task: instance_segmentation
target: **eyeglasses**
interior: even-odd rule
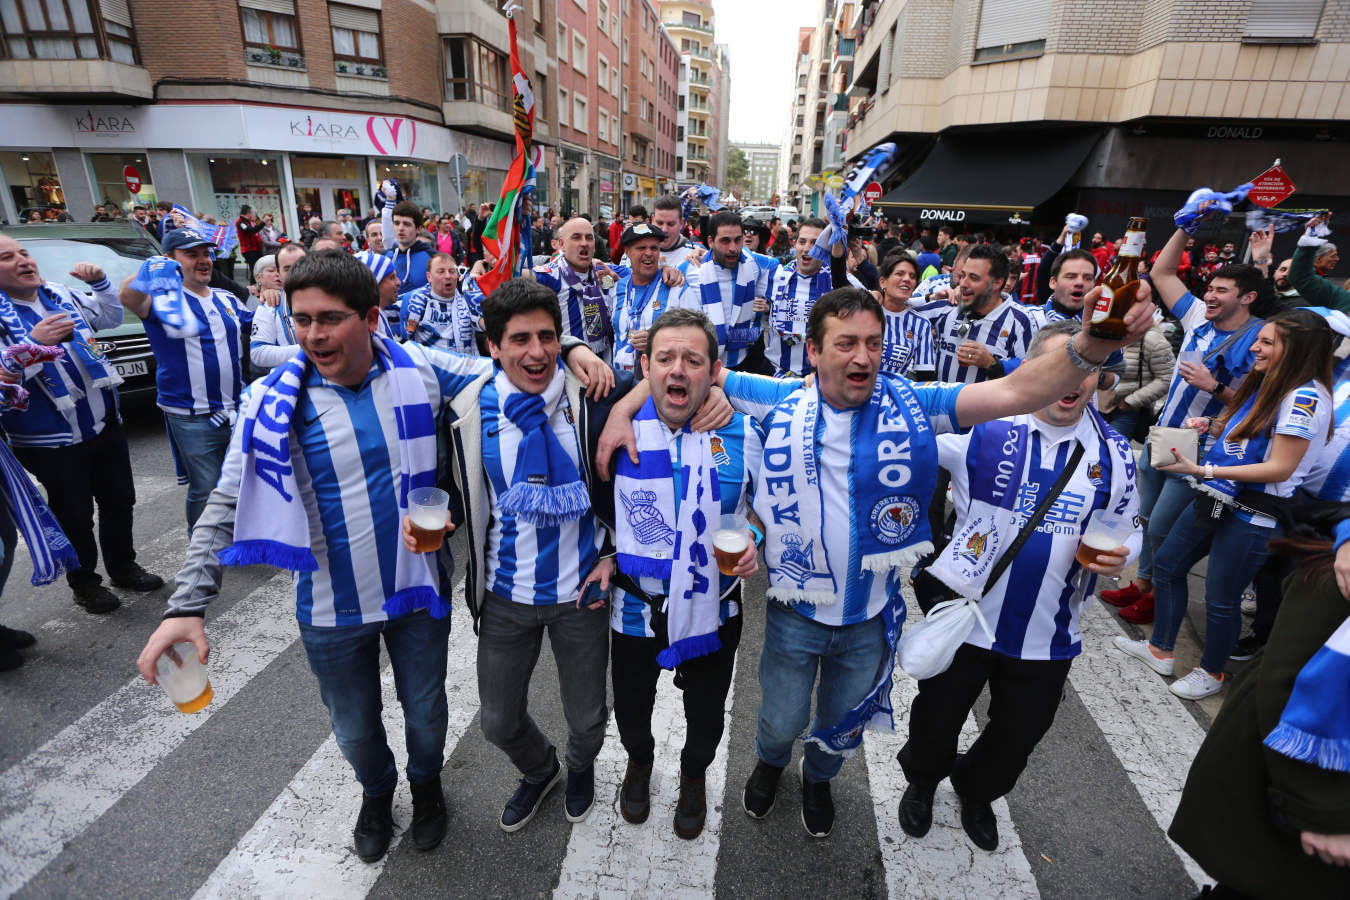
[[[312,316],[305,314],[293,314],[287,317],[289,322],[294,328],[307,329],[313,324],[317,324],[325,328],[333,328],[340,325],[350,317],[362,315],[354,310],[343,313],[333,312],[326,312],[316,316]]]

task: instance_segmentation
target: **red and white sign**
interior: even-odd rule
[[[135,195],[140,193],[142,186],[142,181],[139,173],[135,167],[131,165],[126,165],[123,170],[123,174],[124,182],[130,193]]]
[[[1247,197],[1253,204],[1266,208],[1273,208],[1295,193],[1295,185],[1278,163],[1252,180],[1254,186]]]
[[[883,188],[879,182],[873,181],[868,184],[864,190],[863,195],[865,202],[870,205],[880,199],[883,194]]]

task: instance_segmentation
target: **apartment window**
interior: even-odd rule
[[[511,112],[513,100],[513,90],[508,72],[507,58],[490,46],[471,36],[452,36],[445,40],[447,92],[448,99],[478,102],[503,111]]]
[[[626,115],[628,112],[628,89],[626,86],[621,89],[621,102],[622,110]]]
[[[573,33],[572,60],[572,66],[579,73],[583,75],[587,74],[587,43],[581,35]]]
[[[565,62],[568,58],[568,49],[570,45],[568,27],[560,22],[557,27],[558,38],[556,51],[560,60]]]
[[[137,59],[129,9],[126,0],[106,1],[99,7],[108,36],[108,44],[102,45],[89,0],[3,0],[0,4],[0,22],[3,26],[3,39],[0,43],[0,56],[16,59],[91,59],[106,58],[135,65]]]
[[[569,101],[570,97],[569,92],[565,89],[559,89],[558,119],[559,125],[568,125],[571,106]]]
[[[602,33],[607,33],[608,15],[608,4],[603,0],[599,0],[597,7],[598,11],[597,16],[597,24],[598,30]]]
[[[1043,23],[1050,19],[1052,0],[982,0],[974,61],[988,61],[1040,55],[1044,50],[1045,43]]]
[[[548,109],[547,100],[550,96],[547,77],[543,72],[536,72],[533,86],[535,93],[535,115],[537,121],[548,122]],[[511,101],[514,103],[514,93]]]
[[[610,85],[609,89],[612,96],[618,96],[619,92],[619,71],[617,67],[611,68],[610,79]]]
[[[533,9],[534,29],[536,34],[543,37],[545,32],[544,23],[544,13],[543,0],[533,0]]]
[[[273,48],[299,50],[298,35],[293,0],[282,0],[278,3],[267,0],[240,0],[240,10],[245,46],[266,50]]]
[[[585,133],[589,132],[589,122],[587,101],[581,97],[573,97],[573,128],[578,131]]]
[[[609,119],[605,111],[601,110],[598,113],[597,134],[599,141],[607,143],[609,139],[608,135],[609,131]]]
[[[609,82],[609,63],[603,55],[599,55],[597,63],[597,81],[600,89],[607,90]]]
[[[1252,0],[1244,30],[1244,39],[1248,40],[1277,42],[1282,41],[1301,42],[1314,40],[1324,5],[1324,0]]]
[[[101,0],[99,8],[102,13],[108,49],[108,57],[115,61],[133,65],[140,63],[129,6],[126,0]],[[72,7],[84,0],[69,0]]]
[[[361,63],[382,62],[382,53],[380,35],[380,13],[374,10],[330,3],[329,14],[335,60]]]
[[[629,60],[629,41],[626,36],[622,38],[621,49],[621,59],[623,64],[628,64]]]
[[[682,14],[682,24],[696,27],[701,26],[702,22],[700,15],[694,12],[684,11]]]

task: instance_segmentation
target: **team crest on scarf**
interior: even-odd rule
[[[1230,456],[1240,458],[1244,455],[1246,446],[1246,439],[1240,440],[1225,439],[1223,442],[1224,451]]]
[[[807,583],[819,578],[830,578],[829,574],[815,571],[814,554],[814,538],[803,546],[802,537],[793,533],[788,533],[781,536],[781,541],[785,548],[782,552],[779,571],[797,585],[799,589],[805,589]]]
[[[632,527],[636,538],[643,546],[663,542],[673,547],[675,533],[655,505],[658,496],[652,491],[636,490],[627,494],[619,493],[627,513],[628,522]]]
[[[996,555],[996,550],[999,542],[998,534],[991,521],[986,521],[984,517],[980,517],[966,526],[956,539],[960,548],[959,555],[974,567],[970,575],[977,576],[983,573]]]
[[[1091,483],[1098,487],[1103,486],[1103,468],[1099,460],[1090,464],[1087,470],[1087,476]]]
[[[904,542],[914,531],[921,513],[919,506],[911,497],[893,495],[877,502],[873,507],[870,514],[870,526],[875,537],[884,544],[895,545]]]
[[[724,447],[723,441],[721,437],[717,435],[710,435],[710,444],[713,461],[715,466],[719,468],[730,464],[731,460]]]

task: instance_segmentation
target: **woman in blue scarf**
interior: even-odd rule
[[[1169,687],[1181,698],[1195,701],[1223,689],[1223,669],[1237,641],[1241,621],[1239,596],[1268,556],[1267,542],[1282,535],[1275,513],[1304,480],[1335,427],[1331,399],[1334,334],[1322,316],[1300,308],[1274,316],[1263,325],[1253,346],[1253,367],[1229,404],[1212,423],[1204,418],[1187,422],[1218,437],[1200,465],[1175,454],[1178,462],[1156,468],[1185,476],[1198,493],[1187,511],[1181,513],[1157,552],[1155,629],[1148,641],[1116,638],[1117,647],[1166,677],[1174,674],[1173,648],[1188,606],[1188,571],[1207,554],[1219,563],[1210,565],[1206,578],[1206,633],[1201,665]]]

